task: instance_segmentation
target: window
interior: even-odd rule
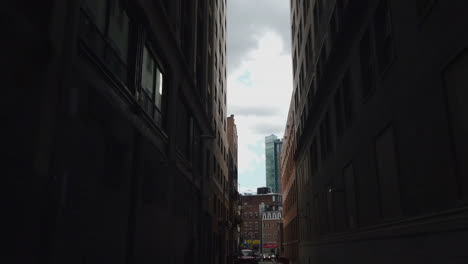
[[[308,13],[309,5],[310,0],[303,0],[303,16],[305,21],[307,18]]]
[[[381,215],[386,218],[396,217],[401,214],[399,186],[397,162],[394,139],[394,131],[392,126],[385,129],[376,139],[375,144],[377,168],[381,198]]]
[[[300,78],[301,78],[301,87],[300,87],[302,91],[301,91],[303,95],[305,92],[305,90],[306,88],[304,84],[306,79],[306,60],[303,60],[301,71],[302,75]]]
[[[354,110],[353,97],[353,93],[350,78],[350,76],[349,69],[344,76],[342,80],[343,98],[343,106],[345,122],[344,123],[346,128],[350,127],[353,122],[354,118]]]
[[[302,19],[301,19],[299,23],[298,36],[298,47],[301,48],[302,44]]]
[[[367,98],[374,92],[375,88],[374,71],[373,60],[371,55],[370,44],[370,32],[368,29],[363,36],[360,43],[360,57],[361,69],[362,95],[365,100]]]
[[[331,144],[330,137],[329,132],[330,134],[329,118],[329,114],[325,113],[324,117],[320,126],[321,152],[321,157],[323,161],[327,156],[328,156]]]
[[[443,72],[443,76],[448,119],[450,120],[453,160],[455,168],[455,172],[451,175],[446,175],[440,178],[442,186],[447,186],[445,193],[445,199],[451,199],[444,204],[454,203],[453,200],[464,201],[468,201],[468,183],[466,175],[468,175],[468,163],[465,158],[468,157],[468,139],[465,134],[468,129],[468,104],[466,104],[468,97],[467,89],[468,81],[466,70],[468,67],[468,50],[465,49],[451,62]],[[443,190],[438,190],[439,193]]]
[[[194,173],[198,173],[199,178],[202,174],[202,160],[203,152],[201,147],[200,136],[201,134],[199,126],[194,122],[193,121],[192,130],[192,143],[191,141],[192,147],[192,155],[193,161]]]
[[[416,2],[417,12],[418,10],[418,15],[421,16],[425,15],[431,8],[435,1],[436,0],[417,0]]]
[[[387,1],[386,0],[382,0],[379,5],[374,16],[376,54],[380,72],[385,71],[394,55],[393,44],[392,27],[390,19],[390,14]]]
[[[293,53],[294,54],[293,57],[293,75],[295,76],[297,65],[297,55],[295,50]]]
[[[94,0],[84,0],[80,19],[80,33],[81,37],[88,47],[90,51],[94,53],[116,76],[126,83],[127,81],[127,66],[130,26],[130,20],[124,7],[121,1]]]
[[[141,76],[141,88],[142,94],[140,98],[141,102],[146,113],[155,120],[157,124],[161,124],[162,101],[163,93],[163,75],[154,57],[151,53],[147,45],[144,46],[143,53],[143,62]]]
[[[345,188],[346,204],[348,219],[348,226],[351,228],[356,228],[357,226],[357,213],[356,190],[356,185],[355,181],[354,170],[352,164],[348,164],[343,170],[343,176],[345,184]]]
[[[275,200],[275,196],[273,194],[272,199],[273,203]]]
[[[326,51],[326,40],[325,40],[322,46],[316,67],[317,77],[318,78],[320,79],[325,71],[326,57],[327,56]]]
[[[307,39],[308,45],[306,49],[306,53],[307,61],[309,61],[309,69],[308,71],[312,70],[311,69],[310,65],[312,64],[313,60],[313,44],[312,35],[312,31],[313,30],[309,29]]]
[[[183,101],[184,100],[179,100],[181,101],[177,110],[177,130],[176,139],[177,147],[180,152],[186,160],[191,161],[192,155],[191,151],[192,143],[192,133],[193,119],[190,115],[188,111],[187,107]]]
[[[343,105],[342,90],[342,86],[340,86],[339,89],[338,88],[334,97],[335,114],[336,128],[336,132],[337,138],[341,136],[343,132],[344,123],[343,112]]]
[[[292,38],[294,42],[295,28],[295,24],[296,26],[295,19],[295,14],[293,15],[292,24],[292,30],[291,28]]]
[[[314,26],[314,30],[315,36],[318,36],[318,33],[319,19],[320,21],[319,16],[319,3],[317,0],[313,9],[313,14]]]
[[[335,7],[332,13],[331,19],[330,22],[330,40],[332,46],[336,40],[337,36],[339,31],[338,16],[337,8]]]
[[[317,141],[315,137],[314,136],[310,149],[310,154],[311,170],[312,175],[317,170],[318,164],[318,154]]]

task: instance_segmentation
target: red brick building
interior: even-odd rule
[[[282,199],[281,194],[269,193],[267,194],[245,195],[241,195],[241,215],[242,219],[241,232],[241,241],[244,247],[248,247],[258,251],[260,250],[261,237],[262,229],[260,207],[262,202],[266,209],[274,206],[276,210],[282,206]]]
[[[292,264],[297,263],[298,253],[298,245],[299,241],[298,239],[297,194],[298,189],[297,188],[294,159],[295,145],[295,136],[294,129],[295,125],[294,120],[294,111],[291,107],[288,114],[287,123],[283,138],[280,167],[281,183],[282,196],[284,200],[283,215],[283,222],[284,242],[282,245],[285,249],[280,253],[288,258]],[[293,100],[290,105],[293,106]]]
[[[262,223],[263,227],[262,232],[262,237],[263,253],[269,253],[280,254],[280,246],[282,215],[282,206],[278,206],[275,211],[266,211],[262,213]]]

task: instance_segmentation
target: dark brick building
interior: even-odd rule
[[[225,63],[226,1],[137,0],[133,1],[101,0],[76,0],[8,1],[0,3],[0,27],[5,36],[0,46],[3,85],[8,88],[0,99],[3,124],[2,151],[5,155],[4,165],[5,210],[1,212],[6,222],[4,236],[9,245],[5,259],[10,257],[17,263],[225,263],[230,249],[225,238],[228,233],[227,219],[230,197],[226,187],[228,180],[226,125],[226,76]]]
[[[465,134],[468,126],[467,89],[468,37],[466,33],[468,5],[467,1],[408,1],[386,0],[371,1],[325,0],[291,0],[292,44],[294,81],[293,106],[295,117],[296,149],[294,155],[298,190],[299,240],[299,263],[466,263],[466,245],[468,241],[468,165],[468,146]]]
[[[250,247],[258,251],[260,250],[261,237],[262,225],[262,219],[261,215],[260,206],[262,204],[267,207],[271,206],[275,206],[277,208],[282,205],[282,199],[280,194],[268,193],[269,194],[245,195],[241,195],[241,216],[242,220],[241,233],[241,243],[245,244],[246,243],[250,245]]]

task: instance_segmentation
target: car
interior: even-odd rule
[[[236,262],[238,264],[257,264],[258,262],[256,257],[255,256],[253,251],[249,249],[243,249],[237,257]]]
[[[271,260],[271,255],[268,253],[263,253],[262,258],[263,261],[271,261],[272,259]]]

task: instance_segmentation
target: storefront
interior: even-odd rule
[[[263,252],[266,253],[270,253],[277,254],[277,243],[264,243],[263,246]]]

